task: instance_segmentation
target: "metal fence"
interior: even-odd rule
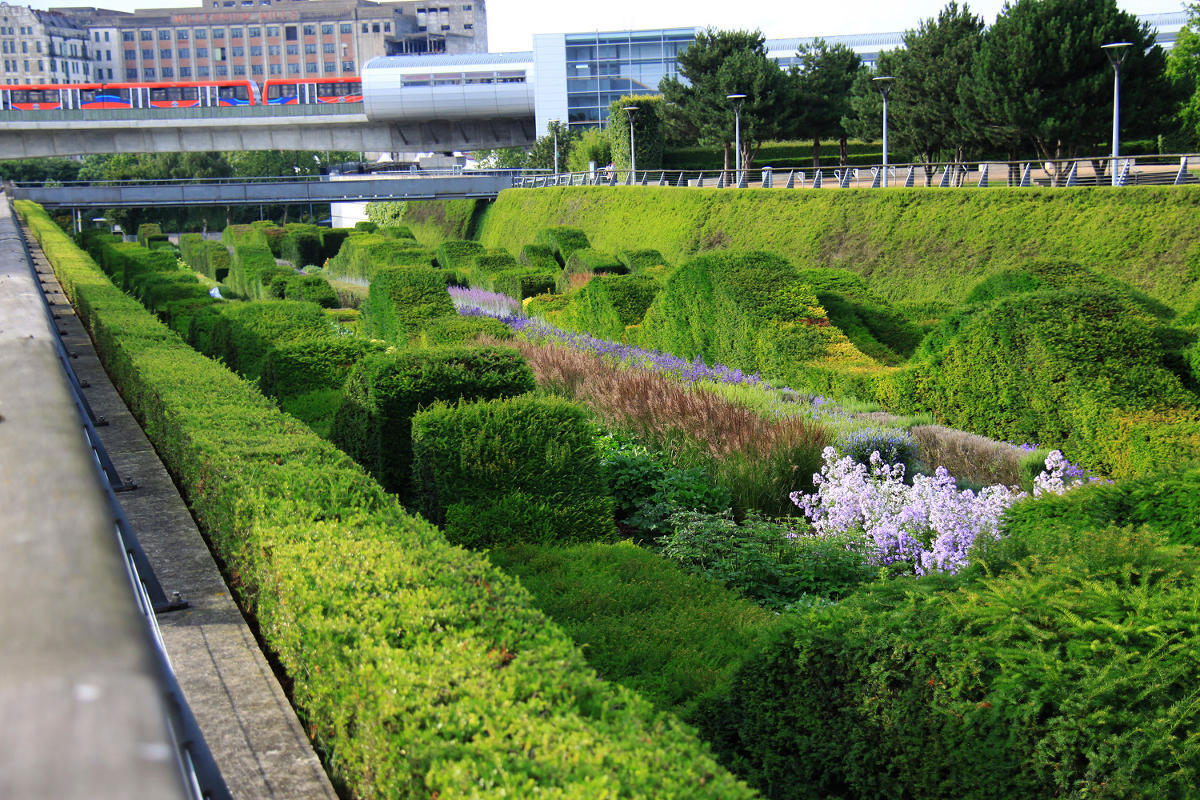
[[[553,186],[621,185],[726,188],[780,188],[789,189],[919,187],[944,188],[1119,186],[1148,185],[1176,185],[1200,183],[1200,154],[1171,154],[1058,160],[1046,162],[944,162],[809,169],[776,169],[770,166],[748,170],[657,170],[637,171],[600,169],[583,173],[514,176],[514,188],[539,188]]]

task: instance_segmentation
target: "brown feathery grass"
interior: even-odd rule
[[[962,481],[983,486],[997,484],[1020,486],[1028,484],[1031,474],[1027,465],[1031,460],[1037,461],[1038,457],[1009,444],[978,435],[938,425],[919,425],[911,428],[910,432],[919,449],[921,461],[932,470],[943,465],[949,473]]]
[[[777,515],[796,511],[787,497],[790,492],[810,490],[812,475],[821,467],[821,452],[830,439],[824,426],[802,418],[768,418],[710,391],[681,383],[664,374],[624,366],[604,358],[554,345],[516,341],[515,346],[523,353],[541,387],[587,404],[607,426],[629,432],[640,441],[667,454],[679,466],[703,465],[716,480],[731,490],[737,512],[753,509]]]

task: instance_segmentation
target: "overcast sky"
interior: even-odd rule
[[[711,27],[725,29],[759,29],[769,38],[901,31],[915,27],[923,19],[934,16],[946,4],[945,0],[837,0],[830,2],[767,0],[750,0],[744,5],[736,0],[603,0],[583,3],[578,0],[487,0],[490,51],[497,52],[531,49],[533,33],[605,31],[667,27]],[[53,0],[33,3],[33,7],[92,6],[128,11],[139,8],[198,7],[198,0]],[[1185,6],[1179,0],[1119,0],[1120,7],[1134,14],[1143,14],[1181,11]],[[990,24],[1003,6],[1003,0],[985,0],[968,4]]]

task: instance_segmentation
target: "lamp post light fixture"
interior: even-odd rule
[[[735,185],[740,185],[741,181],[741,166],[740,159],[741,155],[740,146],[740,107],[747,95],[739,93],[727,95],[727,99],[733,101],[735,113]]]
[[[1119,147],[1119,84],[1120,66],[1128,53],[1127,49],[1133,44],[1129,42],[1117,42],[1101,45],[1114,69],[1113,110],[1112,145],[1111,185],[1117,186],[1119,182],[1118,169]]]
[[[631,166],[630,185],[634,184],[636,180],[636,158],[634,138],[634,113],[640,108],[636,106],[627,106],[622,109],[627,113],[630,129],[630,152]]]
[[[883,172],[882,185],[885,189],[888,185],[888,125],[887,104],[888,96],[895,76],[875,76],[873,80],[882,98],[883,103],[882,126],[883,147],[882,158],[882,166]]]

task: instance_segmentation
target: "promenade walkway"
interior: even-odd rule
[[[121,477],[138,488],[117,495],[167,595],[178,591],[189,607],[157,616],[173,671],[234,798],[337,798],[275,675],[231,597],[205,543],[165,468],[105,373],[87,335],[61,291],[35,241],[28,239],[37,275],[31,276],[7,202],[0,205],[0,412],[0,501],[4,502],[0,524],[0,638],[0,708],[6,719],[0,742],[0,797],[174,797],[154,783],[112,784],[121,788],[107,791],[101,776],[119,771],[117,743],[133,737],[134,767],[150,736],[129,728],[128,715],[114,715],[77,733],[95,753],[88,765],[71,752],[54,723],[55,698],[30,693],[30,681],[9,662],[34,663],[47,673],[91,673],[115,659],[112,696],[137,695],[131,657],[117,658],[119,640],[105,631],[139,625],[130,595],[100,604],[83,593],[99,571],[121,562],[106,507],[89,495],[99,493],[96,469],[86,448],[69,444],[80,441],[80,417],[70,401],[48,401],[67,384],[56,361],[33,347],[10,347],[9,333],[17,319],[34,326],[46,316],[39,297],[29,288],[43,282],[91,408],[109,423],[97,430]],[[56,532],[64,541],[30,554],[28,523],[59,505],[73,510],[73,527]],[[41,410],[42,422],[59,433],[48,439],[22,415],[30,405]],[[36,765],[16,772],[4,763],[15,757]],[[153,704],[143,704],[141,720],[155,718]],[[86,505],[76,501],[77,485],[85,485]],[[82,543],[80,530],[101,531]],[[5,441],[10,432],[24,436],[21,442]],[[13,592],[32,586],[34,590],[19,598]]]

